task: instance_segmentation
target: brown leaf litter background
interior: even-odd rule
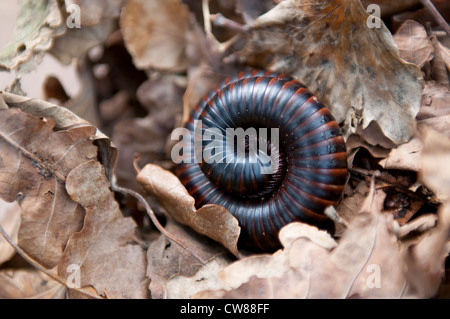
[[[175,0],[73,1],[81,11],[80,28],[69,28],[70,11],[63,0],[22,0],[6,5],[1,12],[0,84],[0,220],[0,298],[448,298],[450,207],[450,66],[449,1],[432,1],[444,20],[428,9],[429,1],[281,0]],[[350,177],[340,204],[326,211],[337,225],[334,236],[302,223],[290,223],[279,233],[283,248],[273,253],[257,254],[237,248],[240,229],[236,219],[225,209],[214,204],[195,209],[193,199],[173,173],[171,130],[180,126],[199,99],[227,76],[256,68],[288,73],[307,85],[329,108],[340,124],[347,142]],[[373,4],[380,5],[381,20],[369,15],[366,9]],[[380,27],[368,28],[368,21]]]

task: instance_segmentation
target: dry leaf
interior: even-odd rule
[[[421,167],[421,162],[423,145],[420,139],[414,136],[410,141],[406,143],[401,145],[394,149],[392,149],[387,157],[379,162],[382,167],[386,169],[397,169],[404,170],[419,171]]]
[[[8,92],[2,92],[0,96],[0,104],[3,100],[7,106],[19,109],[29,114],[39,118],[40,117],[48,118],[54,121],[55,130],[65,130],[73,128],[80,129],[80,130],[84,128],[87,131],[94,131],[94,135],[90,137],[98,148],[98,156],[100,161],[105,168],[109,179],[111,179],[112,173],[117,160],[117,150],[108,137],[86,120],[78,116],[66,108],[39,99],[29,98],[7,93]]]
[[[283,227],[283,231],[279,234],[280,240],[284,247],[288,247],[292,245],[296,239],[301,237],[305,237],[314,243],[326,249],[330,250],[335,249],[337,245],[336,241],[332,238],[330,234],[323,230],[319,230],[315,227],[310,225],[298,222],[293,222]]]
[[[174,123],[174,118],[163,113],[159,113],[152,116],[148,116],[143,118],[125,118],[121,120],[115,125],[112,137],[115,145],[120,149],[117,167],[115,173],[121,185],[126,185],[131,188],[134,188],[136,182],[132,159],[135,154],[139,154],[140,160],[143,162],[155,163],[162,162],[165,158],[165,151],[166,139],[173,127]]]
[[[188,193],[176,176],[156,165],[148,164],[137,174],[137,179],[146,192],[156,198],[170,215],[178,222],[182,224],[187,225],[199,233],[207,236],[225,246],[231,252],[238,257],[237,243],[240,233],[240,229],[237,219],[223,207],[216,205],[206,205],[197,210],[194,205],[195,201]]]
[[[121,14],[120,21],[120,25],[126,46],[133,57],[133,60],[137,68],[142,69],[154,68],[159,70],[178,71],[185,70],[186,66],[185,55],[184,51],[186,46],[184,34],[189,28],[189,16],[187,8],[180,0],[169,0],[165,1],[151,0],[127,0]]]
[[[427,118],[450,114],[450,106],[448,102],[450,99],[450,86],[448,85],[433,81],[427,81],[424,90],[420,110],[417,116],[418,120],[428,119]]]
[[[450,83],[449,75],[450,69],[450,50],[439,42],[436,38],[431,38],[434,48],[435,53],[435,57],[432,63],[432,73],[433,79],[441,83],[448,84]]]
[[[64,189],[64,182],[69,172],[78,165],[86,161],[97,157],[97,149],[90,139],[96,132],[92,127],[79,127],[57,132],[53,131],[56,122],[50,119],[39,119],[16,109],[0,110],[0,147],[2,151],[0,155],[0,194],[3,199],[10,202],[16,200],[20,203],[22,210],[22,219],[18,238],[19,244],[25,251],[42,264],[50,268],[57,264],[69,237],[75,232],[81,229],[84,216],[84,212],[82,208],[70,199]]]
[[[22,299],[26,298],[39,299],[64,299],[66,292],[66,288],[55,281],[51,280],[43,273],[37,270],[2,270],[0,273],[0,299]]]
[[[437,226],[424,234],[419,242],[413,244],[405,243],[403,249],[405,253],[408,286],[405,292],[406,297],[408,294],[422,298],[429,298],[435,294],[445,273],[444,270],[445,261],[450,251],[450,207],[447,202],[438,212],[438,217]]]
[[[420,24],[412,20],[408,20],[402,24],[402,25],[393,37],[398,47],[400,57],[409,62],[415,64],[421,68],[425,65],[424,64],[432,60],[434,56],[434,50],[433,45],[427,34],[425,28]]]
[[[147,253],[148,264],[147,275],[151,280],[150,287],[151,295],[153,299],[180,297],[180,294],[192,294],[192,289],[199,289],[199,287],[194,288],[194,284],[183,288],[183,284],[179,285],[175,283],[172,287],[167,287],[169,279],[171,282],[173,278],[179,278],[173,280],[182,282],[191,281],[196,282],[199,277],[217,274],[216,268],[210,269],[213,264],[215,266],[229,264],[230,260],[222,246],[217,245],[186,227],[176,223],[169,219],[165,226],[166,230],[184,246],[182,246],[170,240],[164,235],[160,235],[158,239],[150,244]],[[211,282],[206,282],[205,285],[211,285]]]
[[[365,181],[361,181],[353,188],[351,188],[351,193],[346,194],[342,201],[338,204],[337,209],[337,214],[346,221],[349,222],[355,216],[357,216],[361,209],[362,204],[369,193],[370,188]],[[349,185],[346,186],[349,188]]]
[[[187,299],[192,297],[198,292],[206,290],[213,290],[222,287],[222,284],[216,274],[221,271],[225,267],[230,264],[230,259],[225,255],[220,255],[209,261],[194,275],[189,277],[178,275],[170,279],[167,284],[167,292],[168,290],[167,299]]]
[[[357,127],[367,128],[372,121],[378,124],[382,133],[394,143],[400,144],[409,140],[413,133],[415,124],[414,119],[419,110],[423,81],[421,72],[415,65],[406,63],[398,57],[398,51],[390,33],[381,21],[369,16],[358,1],[329,0],[325,1],[287,0],[281,2],[272,10],[256,19],[251,33],[251,37],[242,54],[250,63],[279,72],[291,74],[307,85],[330,110],[338,122],[343,122],[347,130],[346,135],[354,133]],[[380,23],[380,27],[369,28],[367,22],[369,17]],[[360,119],[355,124],[352,118]]]
[[[79,11],[71,11],[71,7],[66,2],[66,10],[72,13],[80,12],[79,19],[80,27],[69,27],[63,36],[56,38],[50,52],[64,64],[69,64],[76,58],[82,61],[88,50],[98,45],[102,45],[107,39],[110,34],[115,30],[120,10],[122,6],[123,0],[96,1],[74,0],[72,3],[77,6]]]
[[[448,238],[448,215],[442,220],[444,225],[433,230],[432,239],[426,237],[402,246],[397,237],[398,226],[393,220],[392,215],[380,212],[383,206],[385,195],[382,191],[376,191],[373,184],[371,190],[365,201],[359,214],[348,223],[348,228],[335,246],[331,240],[326,238],[325,243],[332,243],[323,245],[324,234],[315,234],[312,229],[306,233],[299,232],[297,238],[291,234],[283,243],[284,227],[279,235],[285,248],[272,255],[263,255],[245,258],[230,265],[218,274],[223,283],[222,289],[200,292],[193,297],[206,298],[370,298],[429,298],[434,294],[442,276],[443,261],[447,253],[446,242]],[[423,257],[424,262],[418,264],[417,260]],[[421,286],[426,288],[420,290],[416,288]],[[420,276],[412,277],[422,271]]]
[[[62,63],[67,65],[71,63],[74,58],[82,59],[88,51],[90,49],[105,42],[109,35],[113,32],[115,25],[115,21],[112,19],[103,19],[97,24],[89,26],[84,26],[80,28],[71,28],[67,30],[65,36],[56,38],[50,52],[53,55]],[[81,14],[81,18],[85,15]],[[86,12],[85,10],[80,12]]]
[[[445,275],[444,268],[445,261],[450,251],[450,203],[448,194],[450,193],[449,187],[450,183],[449,157],[450,143],[447,135],[435,130],[433,126],[424,126],[422,129],[422,139],[424,146],[422,158],[422,168],[419,173],[419,179],[428,187],[433,190],[438,199],[443,203],[438,212],[437,226],[423,234],[419,240],[411,242],[405,242],[402,248],[405,254],[407,274],[406,274],[409,285],[404,293],[426,297],[432,296],[437,290],[442,278]]]
[[[58,266],[60,278],[69,278],[71,265],[77,265],[81,272],[81,283],[83,287],[94,287],[98,294],[112,298],[146,298],[148,293],[145,272],[145,251],[136,244],[135,229],[137,224],[130,218],[124,218],[110,189],[106,170],[97,160],[97,151],[103,149],[105,163],[112,167],[114,162],[113,152],[107,145],[107,138],[88,123],[80,119],[70,112],[59,107],[38,100],[16,97],[10,94],[2,94],[9,107],[16,106],[35,114],[47,114],[59,120],[57,124],[52,118],[37,118],[15,108],[0,110],[2,153],[0,176],[3,186],[1,190],[2,197],[10,201],[17,198],[22,207],[22,220],[19,232],[19,245],[39,263],[47,267]],[[94,145],[94,140],[98,141],[99,148]]]
[[[3,228],[13,241],[17,243],[17,239],[18,231],[20,223],[20,206],[16,203],[8,203],[0,199],[0,226]],[[11,258],[15,253],[14,248],[2,237],[0,237],[0,265]]]
[[[58,274],[63,278],[68,278],[71,273],[68,270],[71,265],[76,265],[80,271],[80,287],[93,286],[99,295],[111,298],[147,298],[148,284],[145,274],[146,263],[145,252],[136,242],[137,240],[135,236],[136,224],[131,218],[124,218],[114,197],[109,188],[110,184],[106,177],[104,169],[98,162],[90,161],[79,165],[67,176],[66,189],[73,200],[81,205],[86,211],[83,227],[80,231],[72,235],[68,242],[58,267]]]
[[[436,194],[437,198],[443,202],[450,202],[450,167],[448,164],[450,161],[450,144],[448,138],[439,133],[432,128],[426,126],[423,133],[424,135],[423,140],[424,148],[422,158],[422,170],[419,172],[421,181]]]
[[[79,6],[82,13],[80,17],[81,23],[82,28],[98,24],[102,19],[107,18],[118,18],[123,1],[124,0],[104,0],[96,1],[76,0],[72,0],[73,3]]]
[[[78,75],[82,84],[79,93],[63,103],[62,106],[68,109],[75,114],[92,125],[98,126],[101,121],[98,114],[97,105],[97,98],[94,83],[94,79],[90,71],[87,66],[82,63],[77,66]]]

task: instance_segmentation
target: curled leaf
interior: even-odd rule
[[[216,205],[205,205],[197,210],[194,205],[195,201],[188,193],[177,177],[170,172],[156,165],[148,164],[137,174],[137,180],[147,193],[155,197],[172,217],[178,222],[184,225],[187,225],[199,233],[207,236],[223,245],[236,256],[239,256],[237,246],[240,230],[237,219],[223,207]]]
[[[51,48],[54,38],[65,31],[65,26],[62,13],[56,0],[40,0],[36,1],[24,0],[20,2],[20,10],[18,16],[16,28],[12,41],[0,51],[0,69],[12,70],[16,70],[19,77],[34,70],[40,62],[47,51]]]

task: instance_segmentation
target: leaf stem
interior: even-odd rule
[[[161,225],[154,212],[148,203],[142,195],[137,192],[133,190],[116,185],[111,185],[112,190],[124,194],[129,195],[137,199],[144,207],[148,215],[155,226],[162,234],[171,240],[185,250],[189,251],[188,247],[187,247],[178,239],[171,234]]]

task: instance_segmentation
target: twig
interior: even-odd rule
[[[14,242],[1,225],[0,226],[0,233],[5,239],[15,250],[21,257],[35,268],[62,285],[68,288],[67,282],[58,276],[52,273],[47,269],[41,265],[31,257],[21,248]],[[98,295],[94,295],[88,291],[81,288],[73,287],[69,288],[77,291],[89,297],[97,299],[102,299],[104,298]]]
[[[216,26],[220,26],[225,27],[238,32],[239,33],[247,32],[249,30],[248,26],[240,24],[225,17],[221,14],[211,14],[209,7],[209,0],[202,0],[202,10],[204,22],[204,27],[207,38],[214,42],[219,52],[224,52],[236,42],[239,38],[238,34],[232,37],[225,42],[221,42],[217,40],[212,31],[212,27],[211,22]]]
[[[224,27],[237,32],[242,33],[248,32],[250,28],[248,25],[243,25],[232,20],[227,18],[220,13],[216,13],[218,14],[211,14],[210,17],[212,23],[216,26]]]
[[[154,212],[148,203],[142,195],[135,191],[130,189],[115,185],[112,185],[112,190],[124,194],[129,195],[137,199],[144,207],[148,215],[155,226],[161,233],[172,241],[177,244],[186,251],[191,251],[184,244],[180,242],[180,240],[175,237],[171,234],[161,225]],[[196,258],[201,259],[197,256],[195,256],[192,252],[190,253],[196,257]]]
[[[435,19],[438,24],[444,29],[446,33],[450,36],[450,27],[446,20],[443,17],[431,1],[432,0],[420,0],[423,6],[429,10]]]
[[[211,24],[210,15],[209,4],[209,0],[202,0],[202,9],[204,24],[205,34],[206,32],[207,37],[216,42],[217,42],[212,32],[212,28]]]

